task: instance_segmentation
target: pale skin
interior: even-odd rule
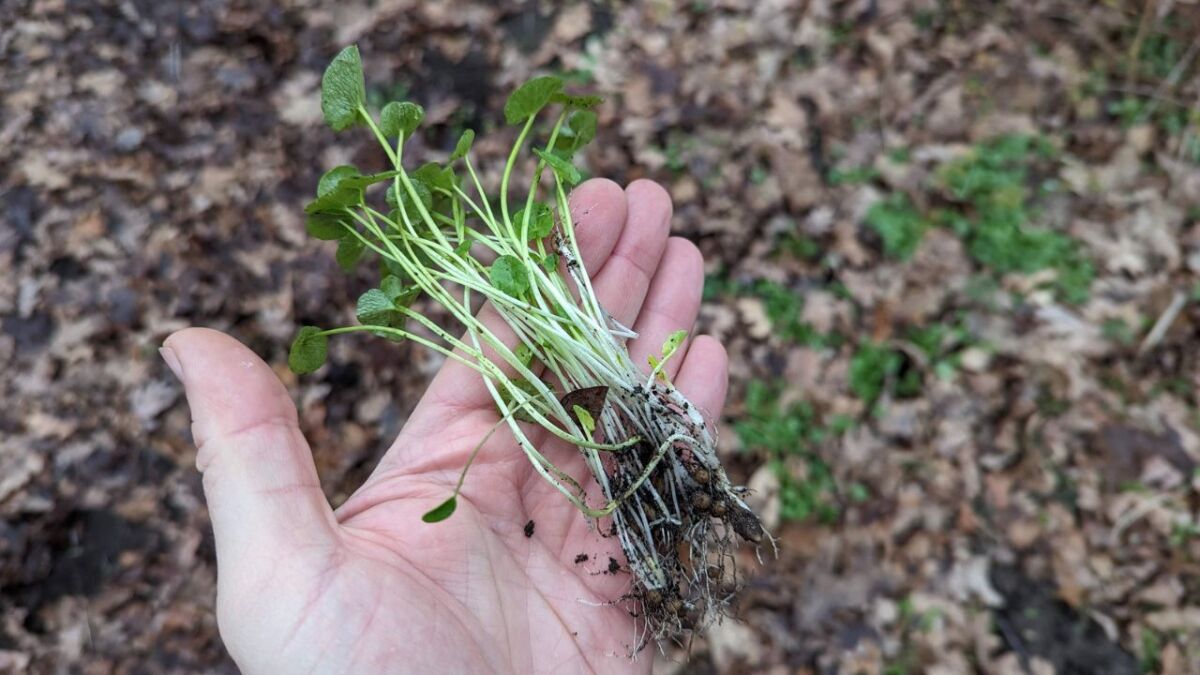
[[[443,523],[425,524],[420,516],[448,496],[468,455],[499,418],[478,374],[451,360],[441,368],[403,429],[365,484],[335,511],[322,493],[309,447],[300,430],[295,405],[271,368],[238,341],[212,330],[193,328],[175,333],[164,342],[163,356],[185,386],[206,498],[214,529],[218,571],[217,618],[224,644],[245,673],[649,673],[653,646],[632,660],[629,653],[642,637],[628,603],[615,602],[631,587],[628,573],[605,574],[610,559],[626,562],[614,538],[601,538],[573,506],[535,473],[509,434],[499,430],[481,450],[466,480],[456,513]],[[570,201],[585,262],[600,301],[617,320],[641,333],[629,346],[634,360],[643,364],[673,330],[692,327],[699,308],[704,266],[699,252],[689,241],[670,237],[671,202],[665,190],[650,181],[636,181],[623,190],[612,181],[592,180],[575,189]],[[714,415],[719,414],[727,387],[727,356],[718,341],[702,335],[690,341],[666,369],[674,382],[692,401]],[[547,457],[580,479],[588,475],[576,450],[544,433],[529,435]],[[487,306],[480,317],[503,336],[502,320]],[[533,537],[525,537],[525,524],[535,522]]]

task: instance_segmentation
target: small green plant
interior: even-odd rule
[[[539,76],[520,86],[506,101],[504,119],[519,128],[494,197],[485,193],[470,157],[475,132],[465,130],[447,162],[405,167],[405,146],[423,121],[424,110],[413,102],[389,101],[376,116],[369,109],[358,48],[349,46],[336,56],[323,75],[321,107],[326,121],[335,132],[364,127],[378,141],[391,167],[386,171],[366,175],[353,166],[337,166],[321,176],[314,199],[305,207],[308,230],[315,238],[338,242],[337,260],[347,270],[372,257],[378,262],[379,282],[357,300],[358,325],[327,329],[303,326],[292,344],[288,364],[298,373],[313,373],[325,361],[329,336],[358,332],[420,344],[477,372],[496,403],[499,420],[475,451],[497,430],[506,426],[534,470],[587,518],[609,517],[635,580],[629,598],[642,602],[639,613],[654,637],[674,637],[722,613],[727,598],[707,575],[731,561],[735,535],[759,543],[764,535],[758,520],[729,481],[715,451],[710,422],[661,373],[685,338],[682,330],[669,337],[647,376],[630,358],[624,342],[634,333],[613,321],[595,295],[578,246],[566,192],[583,178],[572,157],[595,136],[597,97],[564,93],[559,77]],[[539,451],[519,421],[529,422],[578,448],[603,497],[601,504],[589,503],[579,480],[563,471]],[[472,313],[477,299],[489,302],[520,342],[507,345]],[[453,516],[473,453],[448,498],[422,518],[431,524]],[[426,317],[413,302],[422,297],[444,308],[465,332],[460,333]],[[513,204],[510,189],[519,163],[532,168],[527,191]],[[541,142],[534,143],[536,121],[551,109],[553,123]],[[551,187],[542,202],[543,178],[548,171]]]
[[[915,251],[928,226],[926,219],[916,210],[908,196],[902,193],[895,193],[872,206],[866,216],[865,221],[880,237],[885,255],[902,260],[908,260]]]
[[[851,391],[869,406],[873,406],[890,386],[893,393],[901,397],[911,397],[920,393],[922,384],[920,372],[913,368],[906,368],[906,357],[901,351],[889,345],[867,341],[860,344],[851,359],[848,374],[848,381]]]
[[[780,387],[753,380],[748,386],[745,413],[733,427],[745,449],[764,454],[768,463],[780,481],[781,516],[789,520],[802,521],[814,518],[826,523],[836,521],[841,511],[838,487],[829,466],[812,449],[830,436],[843,434],[853,423],[850,419],[838,417],[826,424],[822,423],[813,407],[805,402],[796,402],[787,406],[780,404]],[[853,483],[847,490],[847,498],[853,501],[863,501],[866,487]],[[803,475],[796,476],[791,469],[792,461],[803,465]]]
[[[789,233],[780,236],[775,243],[774,249],[776,253],[790,256],[798,260],[809,261],[815,260],[821,253],[821,248],[817,241],[801,233]]]
[[[1032,164],[1054,159],[1055,148],[1042,138],[1014,135],[1000,137],[977,146],[969,156],[944,165],[939,173],[941,183],[951,200],[965,207],[960,210],[944,210],[938,216],[966,241],[968,251],[979,263],[998,273],[1030,273],[1052,268],[1056,273],[1055,287],[1061,299],[1075,304],[1086,300],[1094,272],[1091,262],[1084,257],[1077,242],[1066,235],[1049,229],[1031,226],[1032,208],[1029,184]]]
[[[1141,631],[1141,639],[1139,653],[1139,666],[1142,673],[1155,673],[1160,672],[1163,643],[1163,638],[1159,633],[1147,627],[1143,627]]]
[[[1053,286],[1059,298],[1068,303],[1080,303],[1087,299],[1094,272],[1092,264],[1083,254],[1077,241],[1066,235],[1047,228],[1033,226],[1035,195],[1056,190],[1054,180],[1042,180],[1035,191],[1030,186],[1038,175],[1034,168],[1044,172],[1057,155],[1054,146],[1042,138],[1010,134],[977,145],[966,157],[943,164],[938,171],[938,185],[951,204],[947,207],[935,209],[926,214],[920,212],[906,194],[894,193],[873,205],[864,218],[866,225],[879,234],[885,255],[905,261],[913,254],[926,230],[932,225],[947,226],[965,241],[969,254],[982,266],[998,274],[1019,273],[1027,274],[1047,269],[1055,271]]]
[[[871,166],[865,166],[843,169],[835,168],[830,170],[827,176],[827,182],[831,185],[848,185],[869,183],[879,177],[879,171]]]
[[[777,283],[766,280],[758,280],[750,289],[750,293],[764,300],[766,313],[774,332],[783,340],[801,345],[819,347],[827,343],[828,337],[818,332],[809,324],[801,319],[804,306],[804,299],[799,293]]]
[[[926,326],[914,327],[907,331],[906,339],[921,350],[928,362],[929,367],[939,378],[948,379],[957,371],[960,364],[962,350],[977,343],[961,318],[953,323],[934,323]]]
[[[673,131],[667,134],[665,144],[659,148],[665,160],[665,167],[674,175],[678,176],[683,174],[687,168],[688,157],[695,144],[694,138]]]
[[[1200,538],[1200,525],[1192,522],[1173,522],[1169,538],[1170,543],[1173,547],[1178,548],[1185,546],[1192,541]]]
[[[1125,346],[1133,344],[1137,338],[1133,328],[1124,320],[1120,318],[1109,318],[1104,320],[1101,327],[1103,336],[1108,340],[1118,345]]]
[[[763,301],[765,312],[773,333],[786,342],[817,348],[838,345],[841,340],[839,335],[822,333],[801,318],[805,303],[801,294],[777,282],[762,279],[747,283],[740,283],[719,275],[706,276],[703,298],[708,302],[727,295],[757,297]]]

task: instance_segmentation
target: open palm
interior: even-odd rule
[[[419,517],[448,496],[468,455],[499,419],[479,375],[452,361],[443,366],[403,430],[366,483],[335,513],[324,497],[291,400],[268,366],[238,342],[216,331],[189,328],[169,337],[163,355],[185,385],[217,545],[219,629],[231,654],[245,672],[408,672],[421,673],[648,672],[650,659],[630,660],[630,651],[644,639],[621,598],[630,586],[623,555],[615,539],[602,536],[553,488],[541,480],[513,440],[500,431],[480,450],[451,519],[437,524],[424,524]],[[671,331],[692,326],[699,307],[703,270],[699,251],[684,239],[668,238],[671,204],[664,190],[650,181],[637,181],[624,190],[610,181],[594,180],[580,186],[570,198],[583,257],[601,303],[620,321],[641,333],[629,346],[635,362],[643,363]],[[716,415],[726,394],[726,355],[717,341],[700,336],[669,371],[678,387],[697,404]],[[552,462],[581,480],[588,474],[576,449],[545,434],[529,436]],[[497,335],[505,335],[501,318],[486,306],[481,317]]]

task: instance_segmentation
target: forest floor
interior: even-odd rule
[[[428,131],[414,142],[414,155],[444,158],[463,128],[497,129],[505,94],[533,73],[560,72],[574,88],[604,95],[597,139],[582,162],[589,175],[660,180],[675,198],[675,232],[699,243],[709,266],[700,328],[729,346],[733,384],[721,425],[724,456],[780,539],[779,557],[752,562],[732,620],[697,636],[691,650],[658,656],[659,673],[1200,673],[1200,349],[1200,3],[1193,1],[703,0],[608,4],[509,2],[331,2],[2,0],[0,13],[0,271],[0,440],[0,672],[233,672],[215,628],[213,545],[181,391],[155,352],[167,333],[191,324],[228,330],[276,366],[293,392],[330,501],[344,501],[397,433],[440,359],[415,347],[365,339],[334,341],[329,367],[300,381],[286,372],[286,350],[297,325],[350,323],[360,280],[340,274],[328,247],[305,236],[301,207],[328,166],[380,163],[369,139],[339,140],[320,121],[319,73],[343,44],[361,45],[372,103],[408,97],[426,106]],[[493,182],[505,144],[475,144]]]

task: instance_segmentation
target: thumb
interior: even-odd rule
[[[197,467],[203,474],[203,484],[213,526],[219,567],[260,551],[321,549],[332,540],[336,520],[321,490],[309,446],[298,428],[296,408],[275,374],[260,358],[236,340],[212,329],[189,328],[169,336],[159,352],[183,384],[191,411],[193,439],[197,447]]]

